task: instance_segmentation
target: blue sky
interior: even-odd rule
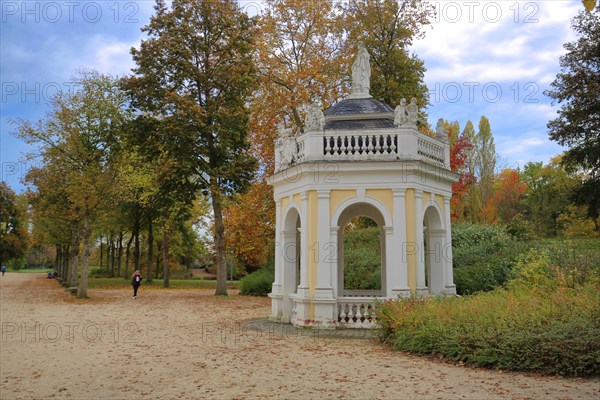
[[[425,81],[431,92],[429,121],[434,127],[438,117],[459,122],[462,129],[469,118],[476,125],[483,114],[490,120],[501,167],[519,167],[530,161],[546,161],[563,150],[548,139],[546,123],[556,115],[556,109],[543,94],[559,71],[559,57],[564,53],[563,44],[576,38],[570,30],[570,20],[583,7],[580,0],[555,0],[551,1],[431,1],[438,13],[431,27],[426,28],[425,38],[415,42],[412,49],[426,64]],[[48,99],[58,90],[71,90],[71,76],[81,67],[93,68],[105,73],[121,76],[128,73],[133,66],[129,52],[130,48],[138,45],[142,37],[140,30],[148,21],[153,11],[153,1],[17,1],[3,0],[0,4],[0,159],[2,178],[18,192],[24,190],[21,179],[34,161],[24,161],[24,153],[33,150],[11,134],[14,129],[8,120],[19,117],[30,120],[43,118],[48,109]],[[241,5],[254,14],[260,7],[260,1],[247,0]]]

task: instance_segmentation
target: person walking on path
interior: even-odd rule
[[[6,267],[7,266],[3,265],[2,264],[1,271],[3,277],[6,271]]]
[[[134,299],[137,298],[137,292],[142,280],[142,276],[139,270],[136,270],[133,275],[131,281],[132,286],[134,291],[133,296]]]

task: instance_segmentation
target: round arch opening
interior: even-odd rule
[[[369,297],[384,296],[386,287],[385,274],[385,236],[383,228],[385,221],[381,212],[373,205],[366,203],[356,203],[347,207],[341,214],[337,222],[340,229],[338,237],[338,296],[345,297],[364,296]]]

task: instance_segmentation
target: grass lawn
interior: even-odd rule
[[[170,279],[170,288],[175,289],[191,289],[195,288],[200,289],[216,289],[216,280],[188,279]],[[88,288],[99,289],[111,289],[127,287],[131,286],[130,279],[120,278],[96,278],[90,277],[88,283]],[[163,279],[154,279],[150,284],[144,279],[142,282],[142,287],[149,288],[163,289]],[[237,289],[237,282],[228,281],[228,289]]]
[[[22,269],[14,270],[8,267],[7,272],[26,273],[43,273],[47,274],[49,272],[55,271],[52,269]]]

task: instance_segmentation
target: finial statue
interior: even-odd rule
[[[307,111],[304,123],[304,132],[317,131],[322,131],[324,126],[324,120],[325,122],[323,111],[322,113],[321,109],[314,103],[306,107]]]
[[[443,141],[447,141],[448,139],[444,126],[444,122],[443,118],[439,118],[437,122],[436,129],[436,133],[435,137],[439,140]]]
[[[370,61],[370,56],[363,42],[358,42],[358,52],[357,57],[352,67],[352,93],[349,97],[350,99],[371,98],[369,93],[370,87],[370,78],[371,74]]]
[[[394,123],[396,126],[400,126],[405,125],[408,121],[408,114],[406,104],[406,99],[402,98],[399,105],[395,108],[394,115]]]

